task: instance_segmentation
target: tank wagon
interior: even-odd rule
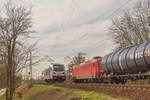
[[[50,82],[61,81],[65,81],[66,77],[65,72],[65,68],[63,64],[52,64],[49,68],[45,70],[43,74],[44,74],[44,81],[46,82]]]
[[[102,68],[103,70],[106,74],[107,75],[111,73],[112,73],[111,82],[122,82],[122,83],[126,82],[127,79],[137,80],[138,79],[145,79],[149,78],[150,74],[149,75],[150,67],[150,41],[147,42],[127,48],[126,49],[111,53],[107,55],[102,58]]]

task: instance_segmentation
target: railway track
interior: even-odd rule
[[[125,89],[136,90],[150,90],[150,85],[128,85],[114,84],[104,84],[90,83],[71,83],[73,82],[69,83],[65,82],[61,83],[51,83],[39,82],[35,82],[32,84],[39,84],[46,85],[50,85],[65,86],[83,86],[84,88],[85,85],[91,87],[102,87],[114,89],[115,88]]]
[[[112,89],[116,88],[114,89],[118,88],[120,89],[124,89],[127,90],[125,89],[136,90],[150,90],[150,85],[120,85],[114,84],[116,85],[108,84],[98,84],[84,83],[64,83],[62,84],[55,84],[57,85],[61,85],[66,86],[70,85],[75,86],[83,86],[84,88],[85,85],[91,87],[103,87]]]
[[[96,84],[96,86],[102,86],[108,88],[106,87],[111,88],[115,88],[128,89],[133,89],[142,90],[140,89],[145,90],[147,89],[150,90],[150,85],[109,85],[105,84],[101,85],[102,84]],[[91,84],[91,86],[92,86],[92,85]]]

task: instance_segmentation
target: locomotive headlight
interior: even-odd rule
[[[65,74],[64,70],[61,74]]]

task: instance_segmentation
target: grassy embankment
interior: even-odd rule
[[[93,92],[80,90],[76,89],[70,89],[57,87],[50,85],[52,86],[40,85],[33,85],[33,87],[29,89],[28,89],[26,85],[25,85],[21,87],[17,89],[17,90],[14,96],[13,100],[129,100],[127,99],[117,98],[113,98],[107,95],[101,94],[102,93],[97,93]],[[4,94],[1,98],[0,96],[0,100],[4,100]],[[19,98],[19,95],[22,96],[23,97]],[[20,94],[21,92],[21,95]]]

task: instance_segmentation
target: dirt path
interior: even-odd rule
[[[1,89],[0,92],[0,96],[1,96],[5,93],[6,89]]]

